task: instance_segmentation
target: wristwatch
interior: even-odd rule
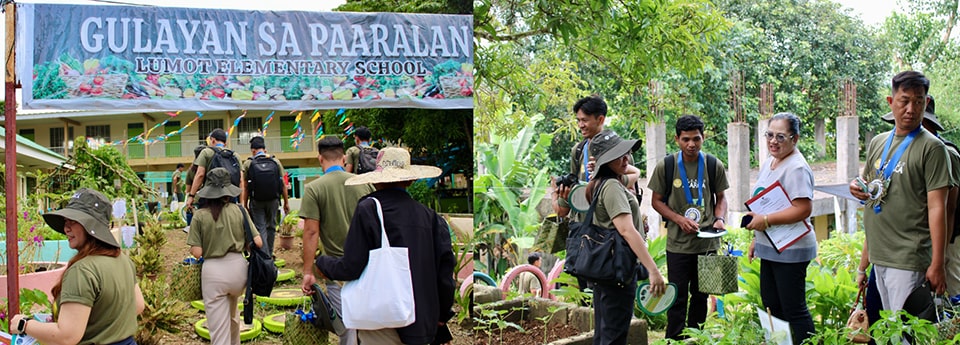
[[[724,223],[725,223],[725,218],[723,217],[715,217],[715,219],[720,221]]]
[[[16,327],[16,330],[18,335],[25,335],[25,330],[27,322],[31,320],[25,316],[24,315],[19,321]]]

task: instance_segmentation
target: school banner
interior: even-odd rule
[[[393,107],[442,108],[473,108],[473,32],[471,16],[451,15],[340,12],[260,11],[90,5],[24,4],[17,4],[17,69],[23,92],[23,108],[86,109],[151,109],[174,110],[266,109],[280,110]]]

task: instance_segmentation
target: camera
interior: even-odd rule
[[[571,173],[569,174],[555,177],[554,180],[557,186],[564,186],[569,188],[578,184],[579,184],[579,179],[575,174]]]

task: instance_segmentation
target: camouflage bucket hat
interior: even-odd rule
[[[74,193],[65,207],[59,210],[43,214],[44,221],[57,232],[64,233],[64,225],[66,218],[80,223],[88,234],[97,239],[114,247],[120,248],[119,243],[110,230],[110,221],[112,206],[109,200],[101,192],[86,188],[81,188]]]
[[[621,157],[626,154],[636,151],[642,146],[640,140],[624,140],[617,135],[611,132],[602,132],[593,138],[589,143],[590,156],[595,157],[595,166],[599,167]]]
[[[208,172],[204,180],[204,186],[197,193],[197,198],[218,199],[224,196],[229,196],[234,197],[238,196],[241,192],[240,188],[232,184],[229,171],[224,168],[216,168]]]

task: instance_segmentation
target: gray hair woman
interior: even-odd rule
[[[791,245],[778,251],[766,236],[761,232],[777,226],[799,224],[812,230],[809,219],[812,209],[814,180],[812,171],[797,147],[800,130],[800,119],[792,113],[779,113],[771,117],[765,137],[770,156],[762,163],[754,191],[754,195],[779,182],[791,200],[791,206],[779,211],[767,214],[747,213],[754,219],[745,227],[755,231],[748,254],[749,259],[761,258],[760,286],[762,302],[774,316],[789,322],[792,330],[793,343],[800,344],[816,331],[808,309],[805,292],[806,269],[810,262],[817,254],[817,245],[814,232],[809,231]]]

